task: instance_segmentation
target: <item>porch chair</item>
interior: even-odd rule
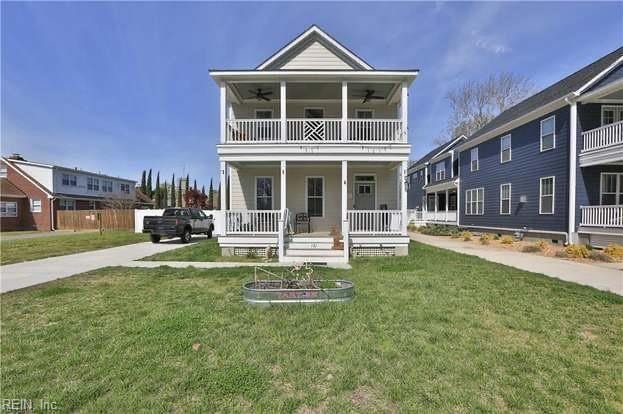
[[[311,230],[310,219],[307,213],[297,213],[295,217],[295,233],[298,233],[298,229],[299,225],[307,225],[307,232],[311,234]]]

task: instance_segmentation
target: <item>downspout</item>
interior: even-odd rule
[[[569,144],[569,177],[568,181],[569,185],[568,215],[567,238],[567,243],[576,243],[576,200],[577,178],[577,98],[579,94],[574,92],[565,97],[565,100],[570,107],[570,121]]]
[[[50,225],[51,231],[55,231],[54,218],[54,202],[56,198],[55,197],[51,197],[49,198],[50,202]]]

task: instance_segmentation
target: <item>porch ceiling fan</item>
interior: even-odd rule
[[[385,97],[377,95],[373,95],[375,94],[375,90],[367,89],[366,88],[364,96],[359,96],[356,98],[363,98],[362,103],[366,103],[371,100],[380,100],[385,99]]]
[[[258,100],[258,101],[262,100],[266,101],[270,101],[270,97],[269,99],[268,96],[273,94],[273,92],[271,91],[264,91],[260,88],[256,88],[258,89],[254,91],[252,90],[247,91],[253,95],[245,99],[252,99],[254,98]]]

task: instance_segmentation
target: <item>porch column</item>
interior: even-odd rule
[[[287,140],[287,128],[286,105],[286,82],[281,80],[280,85],[280,111],[281,141],[284,142]]]
[[[348,83],[343,80],[341,90],[342,88],[342,115],[341,120],[342,118],[341,125],[341,140],[344,141],[348,140],[348,122],[347,124],[348,116]]]
[[[281,160],[280,165],[280,207],[282,212],[287,208],[286,201],[286,162],[285,160]]]
[[[448,219],[448,209],[449,205],[448,200],[448,196],[449,194],[447,188],[445,191],[445,220],[447,223]]]
[[[568,231],[569,243],[574,243],[577,241],[576,228],[576,184],[577,162],[577,103],[573,101],[570,105],[570,124],[569,157],[569,193],[568,216]]]
[[[226,132],[227,110],[227,88],[225,82],[221,82],[219,87],[220,89],[220,143],[222,144],[226,142]]]
[[[403,142],[408,142],[408,89],[407,82],[402,82],[401,91],[401,100],[400,104],[401,110],[401,118],[403,130]]]
[[[286,220],[285,212],[286,208],[286,161],[281,159],[280,164],[280,205],[281,217],[279,221],[278,232],[278,254],[281,261],[284,256],[285,250],[285,242],[284,237],[288,230],[288,223]]]
[[[407,160],[402,161],[400,171],[401,169],[400,180],[401,190],[400,197],[401,205],[400,207],[402,215],[402,232],[405,236],[407,233],[407,188],[406,183],[408,164]]]
[[[434,194],[434,208],[435,206],[434,215],[434,220],[437,220],[438,204],[438,194],[436,191]]]
[[[227,171],[228,167],[227,162],[221,160],[220,165],[220,188],[221,190],[219,195],[220,209],[223,211],[227,210],[227,195],[228,191],[227,180]]]
[[[348,161],[343,160],[341,164],[341,208],[342,214],[341,214],[343,223],[348,219],[347,215],[348,205],[347,190],[348,186],[347,183],[348,165]]]

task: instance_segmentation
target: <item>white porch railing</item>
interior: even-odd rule
[[[623,227],[623,206],[614,205],[616,206],[581,206],[581,225],[584,226],[611,227]]]
[[[402,121],[398,119],[348,119],[348,141],[381,142],[403,142],[402,129]]]
[[[614,123],[584,132],[582,134],[583,143],[582,152],[605,148],[614,145],[623,143],[623,121]]]
[[[312,141],[341,141],[341,119],[287,119],[287,141],[303,141],[307,142]]]
[[[281,125],[279,119],[239,119],[235,120],[228,120],[226,129],[227,133],[227,142],[271,142],[280,141],[281,137]]]
[[[348,210],[347,214],[350,230],[350,234],[402,234],[403,230],[402,222],[403,218],[402,210]]]
[[[448,222],[456,222],[457,218],[457,213],[455,210],[451,210],[447,211],[443,210],[442,211],[432,212],[424,212],[424,217],[425,221]]]
[[[279,230],[279,223],[282,213],[278,210],[227,210],[225,213],[225,230],[226,234],[277,234]]]

